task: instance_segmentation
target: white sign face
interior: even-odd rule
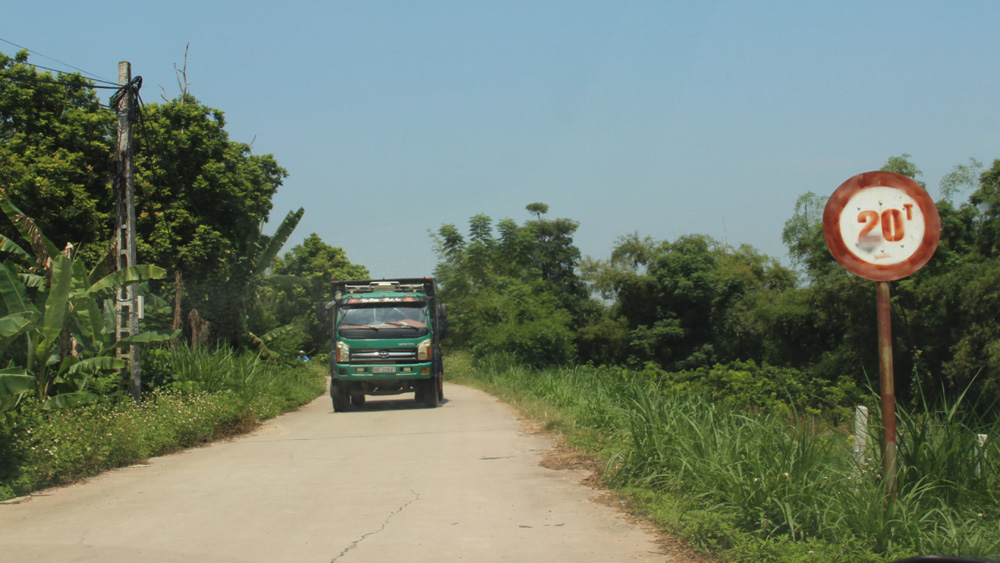
[[[911,179],[895,173],[876,171],[857,175],[844,182],[831,196],[824,211],[823,220],[824,237],[833,257],[851,273],[876,281],[890,281],[906,277],[924,266],[935,252],[940,234],[940,218],[932,200],[924,188]]]
[[[860,260],[870,264],[896,265],[907,260],[919,249],[925,233],[925,219],[919,203],[904,191],[896,188],[880,186],[859,191],[849,199],[839,219],[839,229],[846,248]]]

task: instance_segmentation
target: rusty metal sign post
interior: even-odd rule
[[[887,495],[896,497],[897,458],[895,396],[893,369],[889,282],[909,276],[927,263],[936,251],[940,235],[940,218],[932,199],[924,188],[908,177],[891,172],[875,171],[856,175],[843,183],[828,200],[823,217],[824,238],[833,257],[849,271],[861,277],[876,281],[876,299],[883,434],[883,474],[886,478]]]

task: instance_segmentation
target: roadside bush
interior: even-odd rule
[[[880,561],[932,553],[971,557],[997,557],[1000,552],[1000,462],[1000,441],[978,442],[977,433],[1000,435],[1000,427],[958,416],[959,404],[942,410],[901,411],[898,424],[900,453],[898,495],[888,501],[880,464],[877,424],[871,425],[870,449],[858,464],[851,437],[821,416],[795,421],[786,416],[792,405],[809,404],[810,386],[794,387],[785,379],[794,375],[782,369],[736,364],[672,374],[650,367],[642,371],[594,367],[536,370],[512,363],[510,357],[495,356],[470,363],[455,357],[468,378],[517,405],[526,404],[560,424],[545,427],[568,433],[571,442],[605,458],[605,478],[662,526],[696,546],[732,561]],[[857,393],[849,386],[842,387],[845,397]],[[549,404],[549,411],[534,406],[535,401]]]
[[[322,393],[325,387],[325,371],[319,362],[280,366],[263,363],[255,354],[238,354],[224,350],[217,357],[207,352],[178,349],[177,353],[160,351],[149,356],[157,363],[164,386],[144,396],[144,402],[136,406],[128,397],[103,397],[99,402],[68,409],[43,410],[37,400],[25,401],[16,412],[4,413],[5,420],[0,429],[0,501],[45,487],[70,482],[111,468],[125,466],[156,456],[249,430],[262,421],[310,401]],[[182,367],[185,371],[169,371]]]
[[[720,404],[746,412],[763,412],[777,415],[785,418],[824,415],[836,423],[847,420],[854,406],[871,401],[857,387],[852,378],[844,376],[833,382],[810,377],[799,369],[763,364],[759,365],[753,361],[736,361],[729,363],[675,372],[666,372],[650,361],[642,371],[643,377],[656,383],[665,393],[698,395]]]

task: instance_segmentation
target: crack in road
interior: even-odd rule
[[[350,544],[341,552],[337,556],[332,559],[330,563],[334,563],[342,557],[349,551],[364,541],[369,537],[380,533],[385,530],[390,521],[393,517],[401,512],[412,503],[420,500],[420,495],[414,491],[410,490],[414,497],[390,513],[382,523],[380,527],[376,530],[365,534]]]

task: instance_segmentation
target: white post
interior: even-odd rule
[[[981,458],[985,456],[985,445],[989,435],[983,434],[977,434],[977,445],[974,450],[974,456],[976,459],[976,477],[981,476],[982,468]]]
[[[859,468],[864,464],[867,446],[869,413],[867,407],[863,406],[856,406],[854,438],[854,453],[856,462]]]

